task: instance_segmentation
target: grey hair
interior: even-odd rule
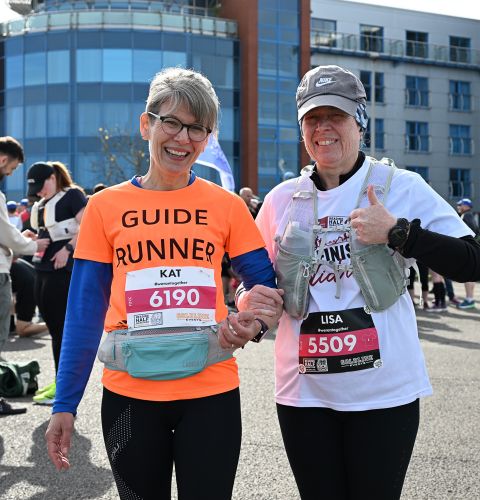
[[[162,71],[156,74],[150,85],[149,94],[146,103],[146,112],[151,112],[158,113],[161,106],[165,103],[170,103],[170,112],[181,106],[185,106],[188,111],[194,116],[197,122],[213,130],[217,128],[219,108],[219,101],[211,82],[204,76],[200,73],[193,70],[176,67],[162,69]]]

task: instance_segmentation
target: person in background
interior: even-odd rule
[[[106,449],[120,497],[170,500],[173,466],[175,471],[179,499],[227,500],[231,498],[240,449],[241,423],[238,368],[232,351],[253,339],[260,340],[281,314],[281,293],[275,289],[275,276],[261,237],[244,203],[237,195],[196,176],[192,167],[217,127],[219,101],[209,80],[196,71],[167,67],[151,81],[145,112],[140,115],[140,134],[149,144],[149,168],[146,174],[103,190],[89,198],[77,245],[53,414],[46,433],[48,455],[58,470],[67,469],[74,418],[90,374],[103,330],[108,331],[99,355],[106,362],[103,376],[102,425]],[[221,276],[222,259],[228,251],[233,268],[251,288],[278,305],[272,315],[255,314],[251,311],[227,315]],[[128,334],[130,341],[113,359],[111,345]],[[148,356],[141,356],[144,336],[150,333]],[[212,362],[206,363],[207,352],[194,356],[203,346],[207,347]]]
[[[23,230],[27,229],[31,229],[30,222],[29,224],[30,215],[29,202],[27,198],[23,198],[20,202],[19,206],[18,207],[18,212],[20,216],[22,223],[22,228]]]
[[[18,230],[22,231],[22,222],[19,214],[17,211],[17,202],[15,201],[8,201],[6,205],[7,205],[8,217],[11,224],[15,226]]]
[[[106,187],[108,186],[103,183],[98,183],[94,186],[93,190],[93,194],[94,194],[102,190],[108,188]]]
[[[457,202],[457,211],[465,224],[474,232],[477,238],[479,234],[479,227],[472,210],[473,205],[471,200],[468,198],[463,198]],[[466,296],[464,300],[456,305],[458,309],[472,309],[476,308],[474,297],[475,282],[465,282],[465,288]]]
[[[451,206],[417,174],[395,167],[385,205],[380,202],[369,172],[382,169],[359,149],[368,121],[365,90],[359,78],[344,68],[332,65],[316,67],[305,74],[297,89],[298,120],[306,150],[315,163],[304,169],[301,177],[279,184],[266,197],[256,220],[279,278],[279,286],[285,286],[284,303],[291,313],[284,312],[279,323],[275,344],[276,397],[279,422],[287,454],[302,500],[399,499],[418,430],[420,414],[419,399],[432,393],[418,335],[415,311],[408,293],[399,293],[391,285],[386,271],[395,253],[418,260],[441,275],[463,282],[480,279],[480,247],[473,237],[473,233],[459,218]],[[372,245],[385,256],[384,273],[377,273],[380,259],[370,260],[361,288],[349,266],[351,253]],[[293,274],[292,280],[299,278],[299,287],[283,285],[291,270],[292,261],[284,247],[295,248],[303,242],[317,263],[306,273]],[[237,309],[268,308],[268,303],[252,289],[238,295]],[[366,306],[372,292],[385,293],[388,288],[391,299],[377,310]],[[309,302],[304,316],[300,283],[306,285]],[[306,261],[303,246],[297,257]],[[311,193],[311,197],[293,195],[298,192]],[[310,250],[313,236],[317,252]],[[303,200],[312,200],[307,211]],[[318,212],[312,214],[315,199]]]
[[[253,218],[255,218],[261,205],[259,205],[260,201],[258,197],[254,195],[252,189],[249,187],[242,187],[239,192],[240,197],[243,199],[249,210]]]
[[[69,287],[73,265],[73,253],[76,244],[79,227],[87,201],[83,190],[74,184],[66,166],[60,162],[37,162],[30,166],[27,173],[28,189],[28,196],[36,196],[41,199],[33,205],[31,213],[31,226],[38,231],[39,238],[46,238],[51,242],[45,252],[39,252],[35,254],[32,261],[36,271],[35,288],[35,298],[41,315],[47,326],[52,339],[52,348],[55,370],[57,374],[59,364]],[[52,405],[56,389],[56,382],[54,381],[39,389],[33,399],[36,404]]]
[[[13,257],[13,253],[21,255],[44,251],[49,244],[49,240],[45,238],[37,239],[36,235],[30,231],[21,232],[10,223],[6,206],[5,195],[0,191],[0,356],[8,339],[10,324],[12,300],[10,269]],[[24,161],[24,153],[23,148],[17,140],[9,136],[0,137],[0,181],[14,172],[18,165]]]

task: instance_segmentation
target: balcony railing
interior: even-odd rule
[[[23,19],[0,24],[0,33],[4,36],[10,36],[34,32],[39,32],[60,29],[65,30],[83,28],[130,28],[187,32],[226,37],[237,37],[237,25],[235,21],[218,18],[156,12],[138,11],[112,11],[86,10],[84,11],[54,12],[46,12],[29,16]]]
[[[341,33],[326,31],[311,30],[311,47],[325,50],[342,51],[357,53],[370,54],[375,53],[376,57],[381,57],[402,58],[416,62],[424,61],[428,63],[445,64],[452,64],[461,66],[480,67],[480,51],[475,49],[451,46],[444,46],[433,44],[428,44],[406,40],[392,39],[387,38],[379,39],[375,45],[376,51],[366,50],[364,48],[371,48],[369,44],[364,43],[365,39],[364,35]],[[382,43],[378,43],[381,39]]]

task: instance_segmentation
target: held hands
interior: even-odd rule
[[[47,447],[48,456],[58,471],[67,470],[71,467],[68,458],[69,451],[71,446],[71,438],[74,426],[74,418],[73,414],[64,412],[53,414],[50,420],[45,436]]]
[[[283,300],[284,290],[272,288],[262,285],[255,285],[251,290],[244,292],[238,297],[237,306],[239,310],[244,311],[248,310],[253,312],[257,316],[261,316],[264,321],[271,327],[277,324],[283,310]]]
[[[222,348],[227,349],[233,349],[242,347],[249,341],[257,335],[260,329],[260,325],[255,319],[254,313],[250,311],[246,311],[235,314],[229,314],[226,319],[226,320],[221,323],[218,333],[219,342]]]
[[[396,224],[397,218],[394,216],[381,204],[376,195],[373,186],[369,185],[367,189],[367,196],[371,206],[363,208],[358,208],[352,211],[350,215],[351,225],[352,229],[355,230],[359,242],[363,244],[379,244],[388,242],[388,231]]]
[[[43,238],[41,239],[36,239],[37,247],[37,251],[40,252],[44,252],[47,247],[48,247],[50,243],[50,239],[48,238]]]

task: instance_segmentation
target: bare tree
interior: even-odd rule
[[[103,164],[97,164],[93,166],[94,170],[103,174],[106,182],[110,185],[124,181],[133,175],[142,175],[148,170],[148,156],[146,150],[146,142],[137,134],[132,135],[131,133],[119,129],[119,127],[114,127],[110,129],[104,128],[99,128],[99,137],[104,158]]]

